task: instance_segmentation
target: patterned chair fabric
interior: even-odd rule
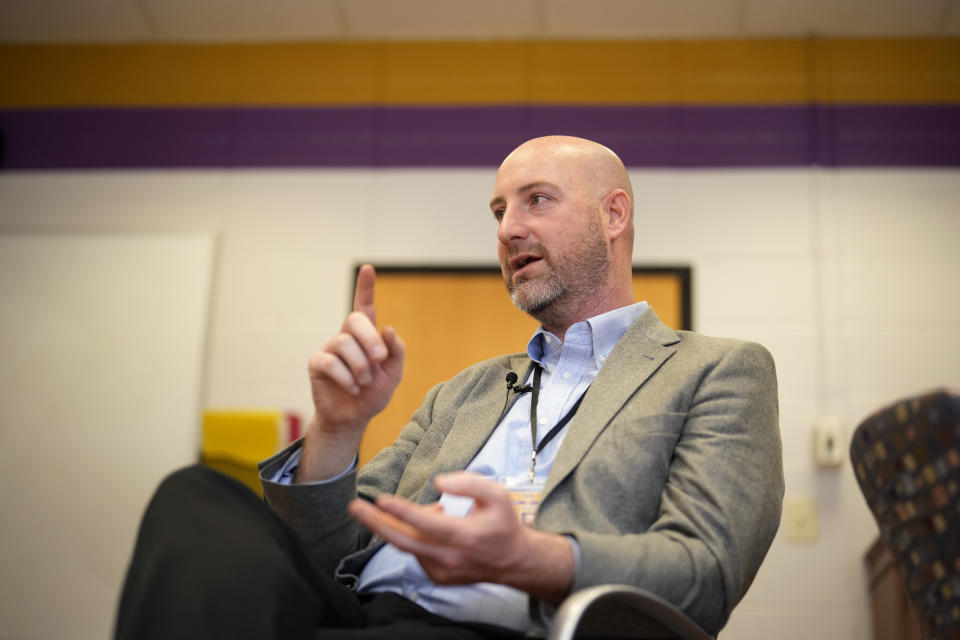
[[[860,487],[880,529],[882,539],[896,558],[899,573],[927,640],[960,640],[960,394],[939,390],[917,397],[905,399],[876,412],[863,421],[855,431],[850,450],[851,459]]]

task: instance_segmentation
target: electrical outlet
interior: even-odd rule
[[[825,417],[818,420],[814,427],[814,455],[816,466],[825,467],[837,467],[842,465],[847,453],[847,446],[843,427],[839,418],[833,417]]]
[[[784,501],[783,522],[786,539],[791,542],[815,542],[819,536],[819,523],[816,500],[812,497],[804,496],[787,497]]]

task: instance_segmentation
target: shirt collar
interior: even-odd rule
[[[627,330],[649,307],[648,302],[642,301],[595,316],[574,324],[567,330],[564,343],[556,336],[540,327],[528,341],[527,355],[547,370],[558,362],[565,344],[575,345],[588,348],[592,354],[596,368],[599,369],[619,340]]]

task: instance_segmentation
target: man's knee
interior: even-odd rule
[[[252,505],[262,502],[261,498],[243,483],[202,464],[195,464],[177,470],[171,473],[160,482],[152,500],[153,503],[171,500],[180,505],[187,504],[197,500],[221,503],[225,500],[239,500]]]
[[[158,491],[171,491],[175,492],[194,491],[201,488],[205,490],[226,490],[235,491],[239,489],[250,491],[247,487],[238,481],[222,473],[202,464],[194,464],[176,470],[163,479],[158,487]]]

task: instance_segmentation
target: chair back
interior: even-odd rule
[[[850,447],[851,460],[862,492],[879,526],[881,537],[896,559],[898,571],[927,640],[960,638],[960,395],[946,390],[937,391],[899,401],[872,414],[856,428]]]

